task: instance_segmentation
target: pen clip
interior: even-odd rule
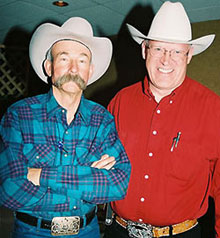
[[[69,152],[65,149],[62,141],[58,141],[58,145],[57,143],[58,149],[61,151],[63,151],[67,153]]]
[[[181,133],[182,132],[178,132],[177,135],[177,137],[174,137],[173,140],[172,145],[170,151],[173,152],[174,148],[177,148],[178,143],[180,139]]]

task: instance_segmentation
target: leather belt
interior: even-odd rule
[[[170,229],[172,229],[172,234],[174,235],[182,233],[187,231],[191,229],[197,225],[198,223],[196,219],[192,220],[187,220],[181,223],[180,223],[170,226],[158,227],[149,225],[152,227],[152,231],[153,237],[158,237],[169,236],[170,234]],[[124,228],[127,229],[127,228],[129,221],[126,220],[116,215],[115,214],[115,218],[116,222]]]
[[[38,220],[40,218],[35,217],[25,213],[17,212],[16,213],[16,218],[21,221],[27,224],[32,226],[36,226],[37,228]],[[93,210],[86,214],[86,225],[87,225],[92,221],[96,214],[96,209],[93,209]],[[46,220],[42,219],[41,221],[41,225],[40,227],[44,229],[51,229],[52,220]],[[82,228],[84,223],[84,219],[80,217],[80,223],[79,227]]]

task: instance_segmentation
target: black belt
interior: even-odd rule
[[[21,221],[27,224],[32,226],[36,226],[37,228],[38,220],[40,218],[35,217],[25,213],[17,212],[16,213],[16,218]],[[95,217],[96,213],[96,209],[93,209],[93,210],[86,214],[86,225],[88,225],[92,220]],[[51,225],[52,219],[51,221],[42,219],[41,221],[41,225],[40,227],[44,229],[51,229]],[[80,228],[82,228],[84,223],[84,219],[80,217]]]

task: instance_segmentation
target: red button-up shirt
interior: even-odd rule
[[[125,199],[112,203],[112,207],[117,214],[125,219],[152,224],[152,225],[161,226],[179,223],[189,219],[198,218],[207,212],[208,202],[208,197],[211,192],[211,185],[213,185],[212,190],[212,195],[218,205],[216,208],[216,229],[220,233],[220,166],[218,161],[220,157],[220,97],[208,89],[197,82],[187,77],[183,83],[169,95],[164,97],[158,104],[149,90],[147,77],[143,82],[139,82],[129,87],[123,89],[113,98],[108,107],[109,111],[114,115],[118,132],[132,165],[132,171],[127,194]]]

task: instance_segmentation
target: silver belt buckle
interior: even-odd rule
[[[51,233],[53,236],[70,235],[74,235],[79,233],[80,225],[80,217],[78,216],[72,216],[68,217],[55,217],[52,219],[51,228]]]
[[[137,238],[152,238],[153,236],[153,227],[151,225],[142,223],[135,222],[131,221],[127,221],[127,229],[130,237]]]

